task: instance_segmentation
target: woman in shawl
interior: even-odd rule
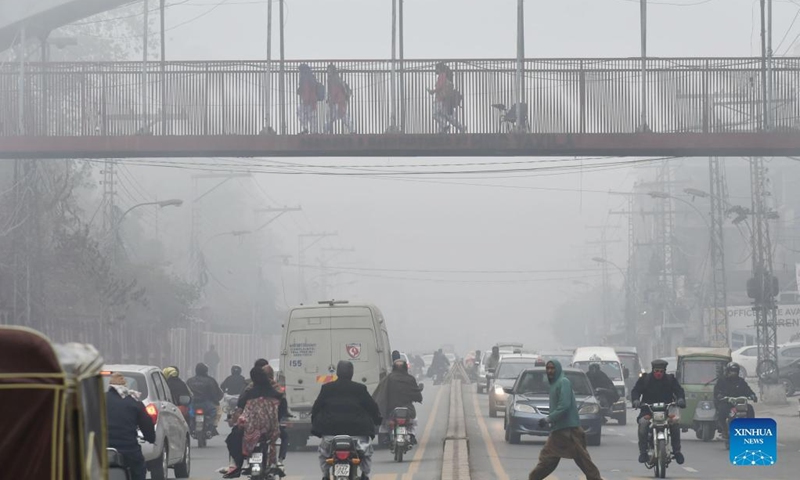
[[[250,376],[253,383],[252,388],[247,389],[240,397],[238,407],[242,409],[242,413],[239,419],[239,424],[243,426],[244,432],[242,446],[242,453],[248,458],[261,437],[265,436],[267,441],[272,445],[269,454],[269,464],[274,466],[277,462],[275,444],[279,435],[279,407],[282,394],[274,388],[270,379],[270,373],[275,374],[270,366],[266,364],[263,368],[253,367],[250,372]]]

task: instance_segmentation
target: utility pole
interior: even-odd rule
[[[647,123],[647,0],[640,0],[640,26],[641,48],[641,76],[640,83],[641,92],[640,119],[639,132],[649,132],[650,129]]]
[[[658,279],[660,293],[659,312],[657,319],[658,326],[655,330],[657,344],[662,347],[659,355],[671,354],[675,348],[674,339],[671,333],[664,337],[664,330],[674,317],[676,298],[676,288],[675,275],[673,269],[674,216],[671,194],[671,168],[668,160],[664,160],[661,167],[658,171],[656,182],[659,186],[659,191],[667,194],[663,197],[655,198],[655,210],[659,212],[655,217],[656,244],[660,268]]]
[[[141,81],[142,109],[141,132],[145,133],[149,124],[148,117],[148,96],[147,73],[148,50],[149,40],[149,33],[148,29],[149,25],[149,0],[143,0],[143,19],[142,52]]]
[[[397,16],[397,0],[391,0],[392,4],[392,16],[391,39],[391,62],[390,85],[391,92],[390,93],[390,132],[396,132],[397,128],[397,81],[396,77],[397,73],[396,65],[397,49],[397,25],[398,21]]]
[[[321,290],[323,299],[328,299],[328,283],[327,279],[329,275],[327,271],[327,267],[330,261],[337,256],[335,254],[330,257],[325,257],[325,252],[333,252],[341,254],[341,253],[354,252],[355,248],[322,248],[323,256],[319,260],[321,268],[321,273],[322,285]]]
[[[404,0],[398,0],[398,10],[399,22],[398,31],[399,37],[399,90],[400,112],[400,132],[405,134],[406,120],[405,71],[404,56]]]
[[[320,232],[318,233],[307,233],[298,235],[298,280],[300,303],[305,303],[307,300],[307,287],[305,281],[305,252],[314,245],[327,237],[333,236],[337,236],[339,232]],[[305,238],[315,238],[315,240],[308,245],[305,245]]]
[[[280,97],[281,135],[285,135],[287,132],[286,115],[286,106],[285,69],[285,25],[284,4],[285,0],[279,0],[279,40],[280,60],[279,71],[280,69],[279,83]]]
[[[103,178],[102,182],[103,190],[103,208],[102,227],[104,236],[108,239],[109,244],[106,247],[109,253],[109,260],[113,263],[116,261],[118,252],[118,241],[117,232],[115,232],[116,220],[116,177],[115,173],[116,159],[105,159],[102,172]]]
[[[265,126],[268,130],[272,130],[272,39],[273,35],[272,26],[273,24],[272,19],[273,13],[272,0],[268,0],[267,5],[267,70],[265,82]]]
[[[611,321],[612,316],[608,299],[610,296],[610,287],[608,263],[606,262],[601,263],[602,277],[602,327],[601,332],[610,332],[612,328]],[[621,242],[618,240],[608,240],[606,235],[609,228],[606,224],[603,226],[591,226],[585,227],[591,229],[601,229],[601,236],[599,241],[591,241],[586,243],[590,245],[598,245],[600,248],[600,256],[604,259],[608,259],[608,245]],[[599,333],[596,330],[593,334]]]
[[[200,174],[198,175],[192,175],[193,187],[191,209],[190,246],[190,264],[189,273],[191,282],[199,286],[204,286],[203,273],[204,269],[202,255],[200,248],[200,241],[202,226],[202,212],[200,201],[205,197],[230,180],[236,178],[249,178],[252,174]],[[199,181],[208,179],[223,179],[204,193],[199,194]]]
[[[729,347],[729,323],[727,309],[727,285],[725,265],[723,226],[726,218],[727,186],[724,170],[718,157],[709,157],[709,171],[710,187],[709,194],[711,214],[711,228],[710,249],[712,265],[712,300],[710,344],[715,347]]]
[[[526,122],[522,122],[523,115],[528,113],[523,111],[523,105],[525,102],[524,63],[524,0],[518,0],[517,7],[517,39],[516,92],[516,121],[517,131],[521,132],[525,130]]]

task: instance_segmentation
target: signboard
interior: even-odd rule
[[[777,311],[777,341],[779,344],[791,342],[793,336],[800,334],[800,305],[779,305]],[[755,320],[755,313],[750,305],[745,306],[729,306],[727,309],[728,319],[729,335],[737,331],[750,331],[754,336],[756,331]],[[711,308],[706,311],[706,325],[711,329]]]
[[[350,343],[346,345],[346,350],[350,358],[355,360],[359,358],[361,353],[361,349],[362,347],[361,343]]]
[[[772,466],[777,462],[777,427],[775,419],[765,418],[737,418],[731,422],[729,428],[730,450],[729,459],[732,464],[738,466]]]

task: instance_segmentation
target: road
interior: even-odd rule
[[[441,477],[442,463],[442,444],[446,433],[450,391],[449,386],[434,387],[427,381],[424,393],[424,404],[416,406],[419,423],[417,434],[419,444],[410,451],[402,463],[394,462],[392,454],[386,449],[376,450],[373,457],[373,470],[370,480],[437,480]],[[196,448],[196,442],[193,442],[191,476],[195,480],[215,480],[223,478],[217,470],[227,465],[228,455],[224,440],[230,430],[226,427],[220,429],[221,435],[210,440],[207,448],[202,449]],[[283,480],[320,480],[322,475],[318,465],[316,443],[312,438],[308,447],[300,451],[290,451],[285,462],[287,475]],[[174,473],[170,470],[170,478],[174,478]]]
[[[476,395],[474,386],[466,384],[463,388],[465,413],[470,447],[471,480],[496,480],[525,479],[536,464],[539,453],[545,441],[544,437],[522,437],[521,445],[510,445],[504,441],[503,418],[488,418],[488,395]],[[674,480],[683,479],[723,480],[727,479],[750,480],[757,478],[762,480],[798,478],[798,453],[800,449],[800,420],[797,416],[797,404],[795,399],[792,406],[794,417],[774,417],[778,423],[779,448],[777,465],[770,467],[737,467],[730,464],[727,453],[721,440],[705,443],[696,439],[693,432],[682,434],[682,450],[686,458],[684,465],[671,463],[667,471],[667,477]],[[636,428],[634,424],[637,411],[629,410],[627,426],[618,426],[613,419],[603,428],[602,444],[588,449],[604,480],[640,479],[654,478],[653,470],[649,470],[637,461],[638,453]],[[586,479],[572,460],[563,460],[549,480]]]
[[[792,406],[784,409],[782,414],[776,416],[768,412],[758,416],[769,416],[777,420],[779,441],[778,464],[773,467],[733,467],[728,460],[728,454],[720,441],[706,443],[696,440],[692,431],[682,435],[686,463],[682,466],[672,462],[666,476],[671,479],[714,480],[750,480],[754,478],[765,480],[784,480],[797,477],[798,457],[800,450],[800,424],[795,401]],[[469,448],[470,480],[497,480],[526,479],[537,460],[544,438],[524,437],[521,445],[510,445],[504,441],[503,418],[488,418],[488,396],[476,394],[474,385],[463,385],[462,394]],[[450,398],[450,386],[434,387],[428,383],[425,392],[425,401],[418,411],[420,426],[418,433],[419,444],[401,464],[395,463],[387,450],[375,450],[371,480],[439,480],[442,476],[443,443],[446,437]],[[622,427],[611,421],[604,427],[601,447],[590,447],[590,453],[605,480],[640,479],[653,478],[653,472],[637,462],[636,432],[633,423],[637,412],[629,410],[628,425]],[[221,430],[223,435],[213,438],[206,449],[192,448],[192,480],[221,479],[218,470],[227,464],[227,452],[224,441],[228,429]],[[305,450],[290,452],[286,462],[287,480],[318,480],[322,477],[318,467],[316,448],[313,441]],[[564,460],[549,480],[580,479],[585,478],[571,460]],[[766,407],[757,405],[757,412]]]

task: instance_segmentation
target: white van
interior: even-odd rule
[[[384,317],[377,307],[367,304],[351,304],[346,301],[325,301],[317,305],[299,306],[290,310],[283,332],[280,362],[281,368],[280,383],[285,386],[289,409],[296,418],[286,425],[290,435],[290,443],[297,447],[306,446],[311,428],[311,410],[323,384],[334,381],[337,363],[341,360],[351,361],[354,365],[353,381],[365,384],[370,393],[391,370],[391,349]]]
[[[612,347],[595,346],[591,347],[580,347],[575,349],[572,360],[572,366],[579,368],[587,373],[591,363],[598,363],[601,369],[612,381],[616,388],[620,398],[612,407],[611,412],[611,417],[617,420],[620,425],[625,425],[627,421],[626,401],[627,391],[625,384],[625,370],[614,348]]]

